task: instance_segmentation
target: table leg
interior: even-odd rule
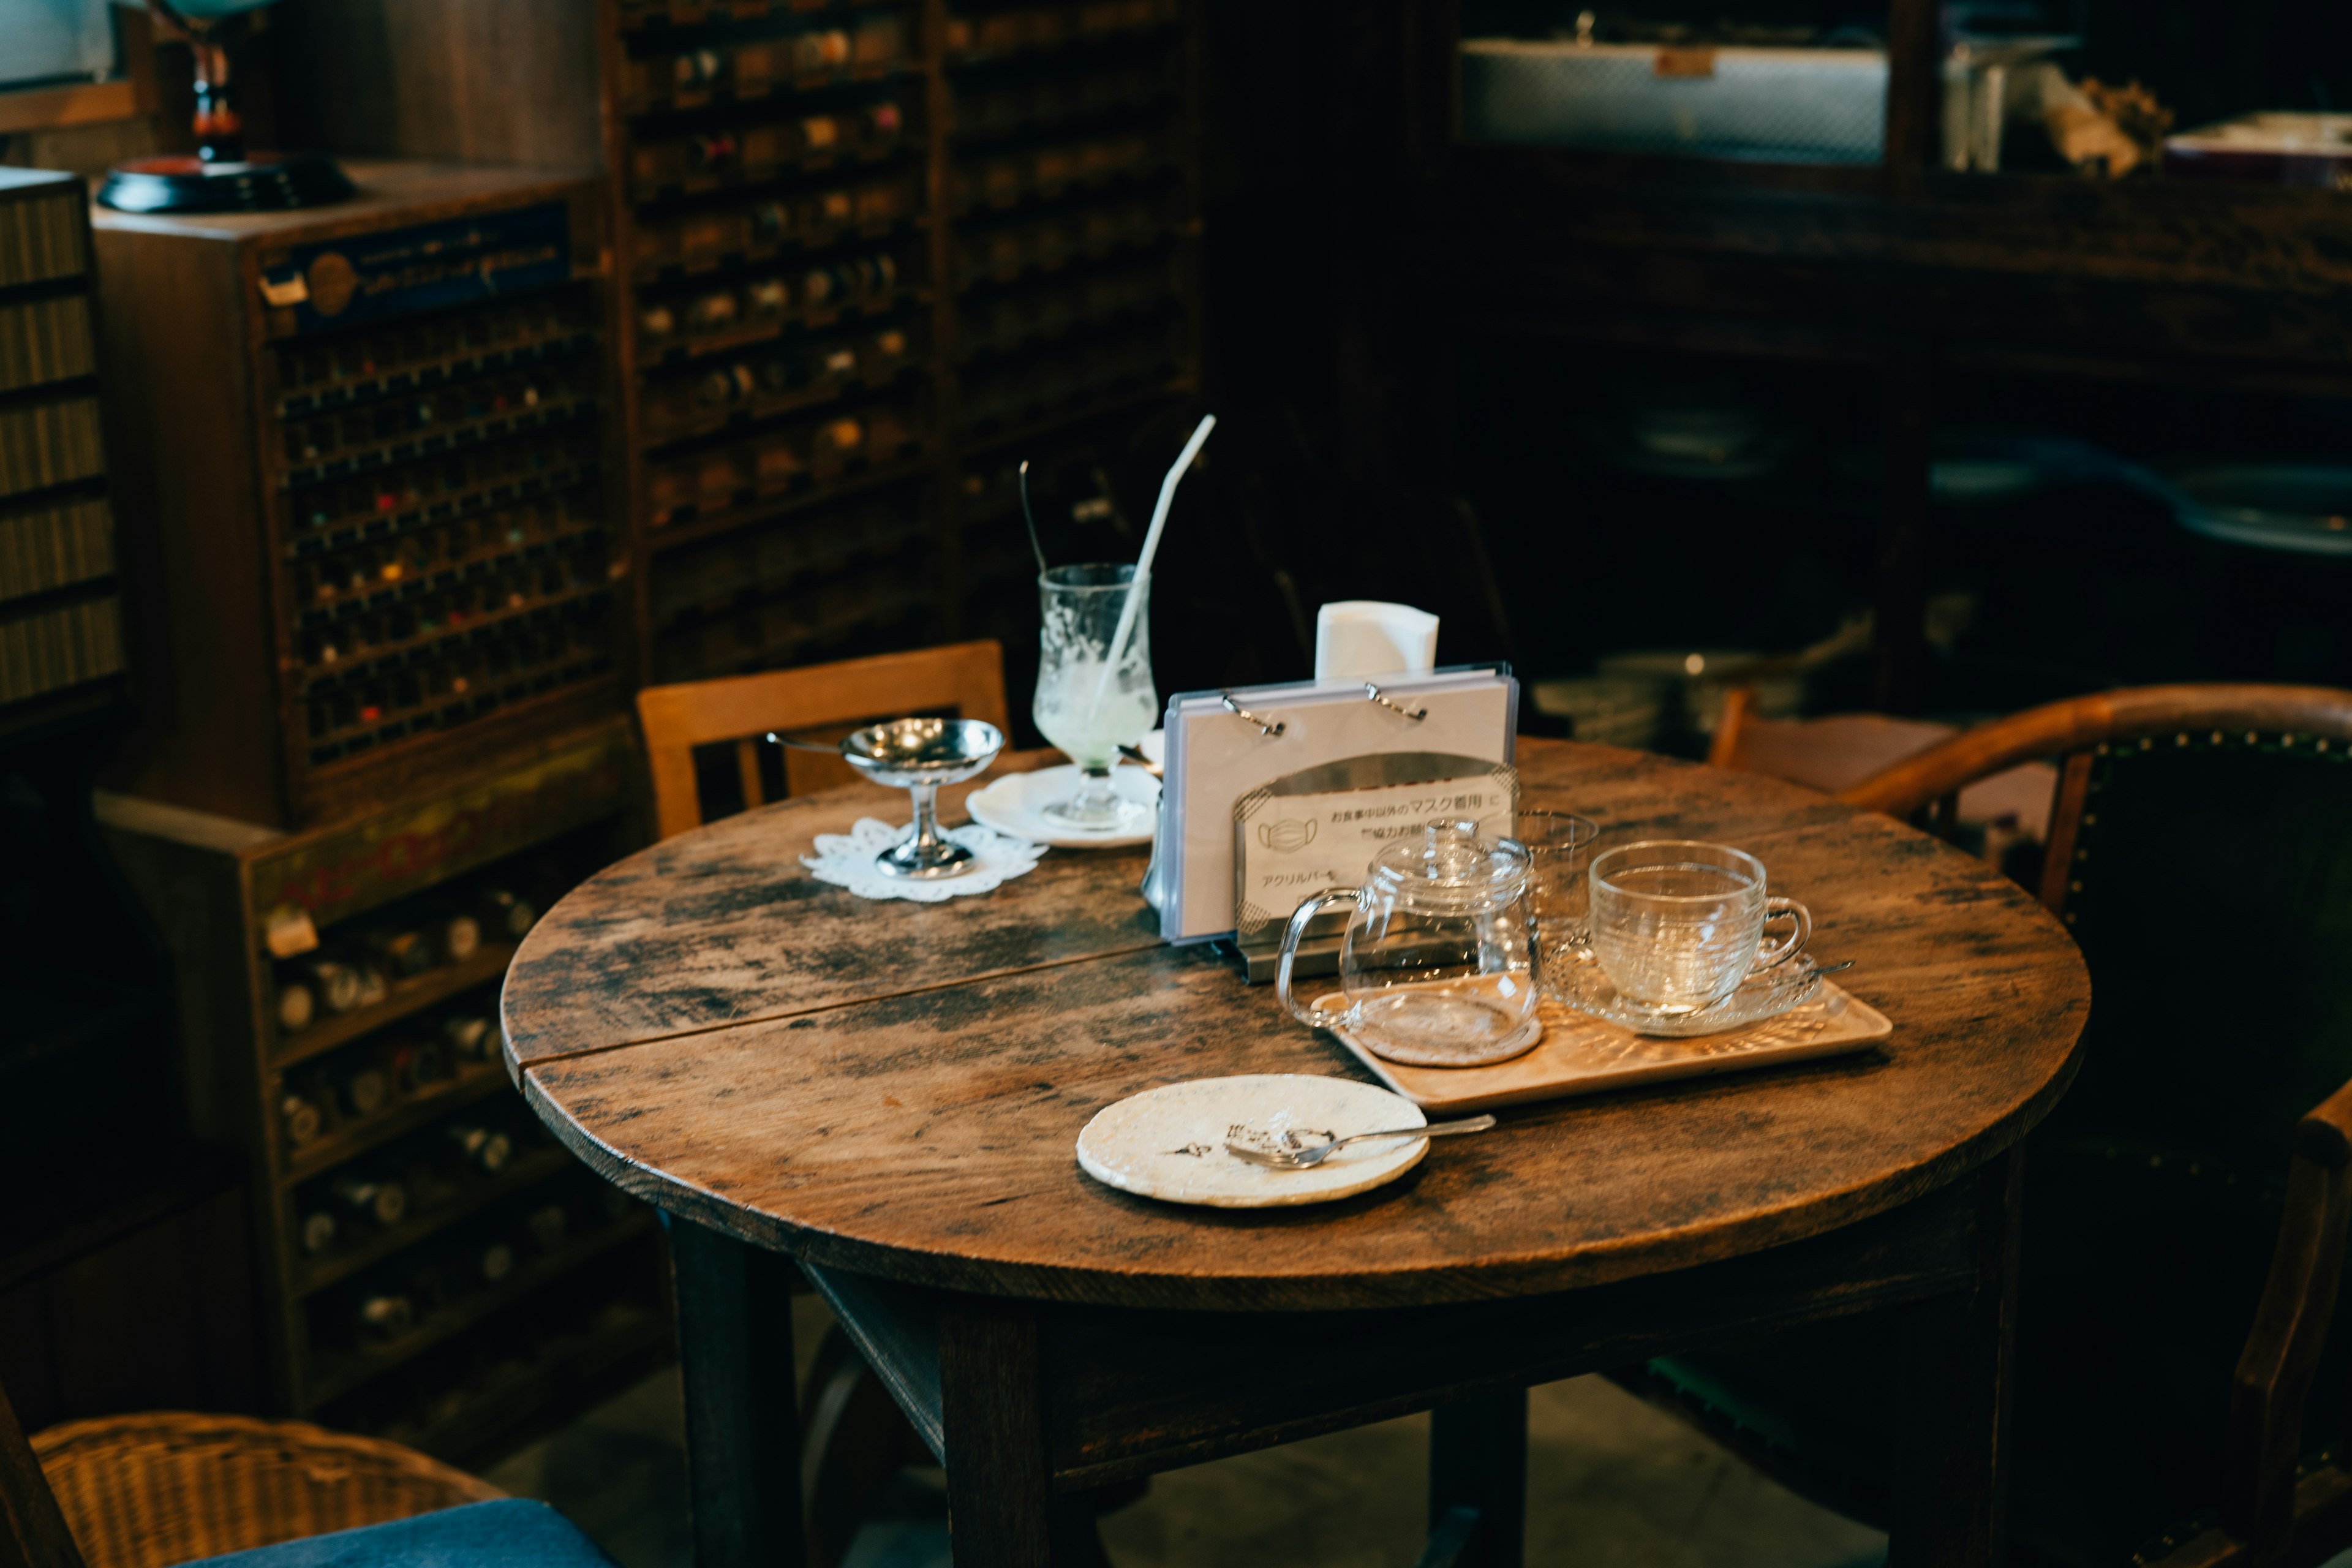
[[[1433,1539],[1445,1530],[1450,1511],[1460,1507],[1475,1510],[1479,1517],[1464,1550],[1452,1558],[1458,1568],[1522,1568],[1528,1461],[1526,1389],[1514,1389],[1435,1408],[1433,1414],[1429,1500],[1430,1525]]]
[[[941,1423],[954,1568],[1107,1568],[1095,1526],[1091,1493],[1055,1495],[1051,1484],[1037,1318],[1027,1303],[987,1298],[952,1297],[941,1299],[938,1317]]]
[[[1997,1564],[2004,1560],[2011,1410],[2023,1160],[2021,1147],[1997,1159],[1977,1174],[1977,1288],[1964,1294],[1938,1298],[1905,1310],[1896,1336],[1898,1361],[1895,1409],[1901,1414],[1891,1507],[1889,1568],[1937,1568]]]
[[[800,1568],[804,1560],[790,1292],[796,1270],[790,1259],[673,1215],[668,1224],[686,1416],[695,1568]]]

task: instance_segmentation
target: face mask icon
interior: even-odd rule
[[[1297,850],[1311,843],[1317,836],[1319,825],[1318,821],[1311,819],[1304,821],[1284,820],[1259,824],[1257,835],[1263,847],[1276,851],[1289,852]]]

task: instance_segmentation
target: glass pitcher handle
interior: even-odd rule
[[[1328,905],[1344,900],[1353,905],[1359,901],[1360,889],[1350,888],[1328,890],[1300,904],[1291,917],[1284,935],[1276,980],[1277,999],[1295,1017],[1311,1028],[1325,1027],[1330,1020],[1312,1008],[1300,1005],[1292,990],[1293,969],[1298,947],[1309,925]]]
[[[1775,896],[1767,900],[1766,925],[1785,918],[1794,921],[1794,931],[1787,941],[1776,947],[1759,949],[1752,967],[1756,972],[1775,968],[1794,957],[1808,945],[1811,932],[1811,914],[1804,905],[1789,898]]]

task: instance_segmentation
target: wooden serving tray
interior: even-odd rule
[[[1527,1054],[1496,1065],[1471,1068],[1418,1068],[1383,1060],[1341,1029],[1330,1032],[1387,1086],[1430,1113],[1466,1113],[1678,1079],[1739,1071],[1858,1051],[1892,1034],[1893,1025],[1882,1013],[1825,979],[1812,1000],[1783,1015],[1725,1034],[1685,1038],[1647,1037],[1567,1007],[1548,996],[1540,1004],[1544,1037]]]

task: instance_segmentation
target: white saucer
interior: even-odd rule
[[[1285,1171],[1247,1163],[1227,1152],[1223,1142],[1234,1128],[1247,1126],[1277,1134],[1293,1129],[1340,1137],[1361,1131],[1424,1126],[1427,1119],[1411,1101],[1381,1088],[1337,1078],[1286,1074],[1235,1076],[1176,1083],[1129,1097],[1097,1112],[1077,1137],[1076,1156],[1085,1173],[1114,1188],[1170,1202],[1232,1208],[1285,1206],[1336,1200],[1378,1187],[1419,1163],[1429,1147],[1425,1136],[1370,1141],[1341,1150],[1308,1170]]]
[[[1082,771],[1073,763],[1033,772],[1003,775],[967,797],[967,809],[976,821],[1005,834],[1032,842],[1065,848],[1133,847],[1150,844],[1160,795],[1160,781],[1143,768],[1124,765],[1112,768],[1111,784],[1120,797],[1146,808],[1139,827],[1089,833],[1046,818],[1042,808],[1074,794]]]

